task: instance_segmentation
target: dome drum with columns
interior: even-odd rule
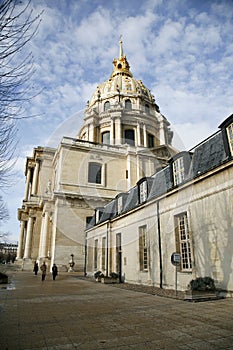
[[[98,86],[86,108],[84,119],[84,124],[79,133],[77,138],[93,142],[112,144],[118,145],[127,144],[134,146],[153,148],[162,145],[171,145],[173,133],[169,128],[169,123],[165,117],[160,113],[158,105],[155,103],[155,99],[150,90],[145,87],[141,80],[134,79],[132,74],[129,69],[130,68],[125,54],[123,54],[122,41],[120,39],[120,47],[119,58],[113,60],[114,69],[109,79]]]

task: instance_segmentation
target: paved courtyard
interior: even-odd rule
[[[233,299],[226,299],[196,303],[162,297],[93,282],[78,277],[74,274],[65,273],[58,276],[54,282],[49,274],[44,282],[41,282],[41,275],[35,276],[31,273],[19,271],[15,272],[11,271],[11,282],[8,286],[0,285],[0,350],[7,350],[46,350],[80,349],[91,350],[104,349],[112,350],[183,349],[213,350],[218,349],[233,349]]]

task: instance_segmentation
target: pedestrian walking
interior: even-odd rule
[[[35,275],[37,275],[39,268],[38,264],[35,260],[33,271]]]
[[[58,269],[55,263],[54,263],[52,267],[52,272],[53,280],[55,280],[57,275],[58,275]]]
[[[47,267],[44,261],[40,268],[42,272],[42,281],[44,281],[45,280]]]

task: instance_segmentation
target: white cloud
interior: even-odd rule
[[[202,141],[208,137],[217,130],[216,126],[211,125],[207,122],[192,122],[186,121],[188,122],[180,123],[175,123],[172,125],[172,129],[174,132],[174,136],[173,143],[175,147],[181,151],[184,150],[191,150],[191,148],[195,147],[198,143]]]

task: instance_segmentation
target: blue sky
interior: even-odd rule
[[[19,121],[18,126],[19,143],[17,149],[14,184],[3,196],[7,203],[11,219],[0,227],[0,231],[10,233],[8,238],[13,241],[17,241],[19,232],[19,223],[17,219],[17,208],[21,206],[25,185],[24,169],[26,156],[32,156],[33,146],[57,146],[63,135],[75,137],[82,123],[83,111],[97,85],[108,79],[112,71],[112,60],[119,55],[119,36],[123,35],[123,46],[134,77],[142,81],[153,93],[162,113],[168,119],[175,133],[174,145],[181,150],[190,149],[202,140],[217,130],[219,124],[232,113],[233,73],[233,0],[201,0],[150,0],[146,1],[130,0],[32,0],[31,6],[35,15],[43,11],[42,20],[37,34],[25,49],[33,53],[36,72],[33,78],[34,91],[43,91],[26,106],[25,116],[38,115],[38,117]]]

